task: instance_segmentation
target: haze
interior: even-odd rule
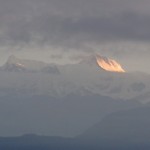
[[[150,1],[148,0],[0,0],[0,149],[5,150],[13,149],[60,150],[64,149],[67,150],[98,150],[102,149],[107,150],[142,150],[150,150],[150,144],[150,66]]]

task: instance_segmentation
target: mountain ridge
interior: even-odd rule
[[[102,119],[102,118],[111,113],[119,110],[132,108],[140,106],[145,100],[149,102],[149,96],[143,97],[142,95],[150,91],[150,76],[140,74],[111,72],[101,69],[96,62],[94,57],[91,59],[87,58],[87,61],[81,62],[76,64],[56,65],[59,73],[52,72],[51,67],[48,65],[45,72],[45,66],[38,71],[20,70],[22,71],[0,69],[0,110],[1,126],[0,135],[16,135],[24,133],[32,133],[52,135],[71,137],[82,132]],[[13,58],[10,62],[16,63],[17,60]],[[134,100],[137,96],[142,96],[142,98]],[[24,66],[26,61],[20,61]]]
[[[14,81],[20,86],[16,89],[25,89],[27,90],[32,88],[36,89],[37,93],[48,93],[52,96],[56,95],[57,96],[61,97],[68,94],[73,91],[79,91],[79,89],[86,89],[83,91],[89,91],[94,94],[98,94],[106,96],[109,96],[113,98],[119,98],[127,100],[133,99],[150,91],[150,87],[149,80],[150,76],[143,74],[125,72],[125,73],[107,71],[102,68],[98,65],[97,60],[95,55],[91,55],[91,56],[84,59],[76,64],[59,65],[53,64],[49,64],[39,61],[33,60],[19,59],[14,56],[10,56],[7,62],[2,66],[0,70],[0,74],[3,79],[2,83],[4,83],[5,87],[10,89],[10,88]],[[7,75],[7,81],[5,81],[5,72]],[[26,78],[26,83],[24,83],[24,78]],[[104,57],[106,62],[109,60]],[[148,98],[144,97],[147,99],[142,101],[147,101]],[[12,81],[11,76],[14,76]],[[11,75],[8,75],[8,71]]]
[[[20,72],[38,72],[42,71],[40,72],[55,73],[59,73],[58,69],[57,69],[56,65],[52,64],[50,64],[40,61],[35,60],[23,59],[17,58],[16,56],[12,55],[11,55],[6,62],[1,68],[2,68],[2,70],[6,71],[10,71],[10,72],[14,71],[15,73],[15,71]]]

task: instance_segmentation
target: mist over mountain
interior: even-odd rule
[[[150,129],[150,120],[149,118],[150,106],[145,105],[145,106],[140,107],[128,110],[120,111],[113,113],[104,118],[104,119],[90,128],[85,132],[81,135],[83,137],[88,139],[88,138],[96,142],[97,139],[97,141],[104,140],[114,141],[125,140],[135,142],[149,142],[150,138],[150,133],[148,132]]]
[[[83,133],[73,138],[67,138],[48,136],[41,136],[33,134],[29,134],[21,136],[15,137],[11,137],[3,138],[5,137],[0,137],[0,148],[2,149],[9,150],[13,148],[15,148],[27,150],[46,150],[50,149],[55,150],[59,150],[63,149],[68,150],[72,149],[73,150],[92,150],[90,149],[97,150],[101,149],[108,150],[121,150],[119,149],[126,150],[131,150],[135,149],[140,150],[149,150],[150,146],[150,132],[149,134],[150,126],[150,121],[149,117],[150,109],[150,105],[148,105],[144,104],[146,105],[144,105],[140,107],[127,110],[118,111],[108,115],[102,119],[102,120],[91,127]]]
[[[149,117],[150,111],[150,41],[150,0],[0,0],[0,150],[150,150],[150,121]]]
[[[40,61],[30,60],[20,59],[16,57],[13,55],[12,55],[8,58],[7,62],[0,68],[4,71],[15,72],[39,72],[37,71],[41,72],[39,71],[46,73],[52,73],[56,74],[60,72],[59,71],[55,65],[53,64],[48,64]]]
[[[34,133],[42,135],[73,137],[82,133],[93,125],[102,120],[106,116],[114,112],[131,109],[140,106],[149,101],[149,95],[150,87],[149,81],[150,75],[139,73],[117,72],[113,70],[117,63],[121,68],[121,65],[114,60],[101,57],[101,59],[104,59],[103,67],[107,66],[112,71],[107,71],[98,64],[95,55],[92,56],[85,58],[80,62],[75,64],[60,65],[54,64],[49,64],[33,60],[26,60],[17,58],[14,56],[10,56],[8,60],[0,69],[0,119],[1,123],[0,134],[2,136],[11,136],[20,135],[28,133]],[[146,94],[146,97],[142,96]]]
[[[25,60],[17,58],[14,56],[10,56],[7,61],[0,69],[0,77],[1,83],[0,90],[4,95],[6,90],[11,88],[13,92],[15,88],[19,91],[34,91],[33,93],[31,92],[27,93],[30,95],[34,95],[47,94],[53,97],[61,97],[66,96],[71,93],[76,93],[76,91],[88,91],[94,94],[99,94],[104,96],[108,96],[114,98],[127,100],[133,99],[150,92],[150,75],[142,73],[134,72],[130,73],[123,71],[121,65],[115,61],[99,55],[93,55],[83,59],[80,63],[63,65],[51,64],[46,63],[33,60]],[[147,97],[143,97],[142,102],[148,101]],[[121,74],[118,70],[118,65],[121,70]],[[116,66],[116,71],[114,70]],[[81,93],[84,95],[84,92]]]
[[[91,143],[88,145],[97,145],[97,147],[102,147],[105,149],[111,149],[115,148],[120,149],[144,149],[148,150],[150,146],[150,132],[149,134],[150,126],[150,121],[149,116],[150,110],[150,106],[145,105],[145,106],[140,107],[129,110],[121,111],[113,113],[107,116],[101,121],[98,123],[94,125],[78,137],[82,142],[80,143]]]

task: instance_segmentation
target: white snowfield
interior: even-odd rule
[[[150,75],[138,72],[127,73],[112,72],[106,71],[98,65],[97,61],[95,56],[92,56],[76,64],[70,64],[61,66],[54,64],[47,64],[43,62],[39,62],[34,60],[23,60],[19,59],[14,56],[10,56],[8,60],[5,65],[1,67],[0,74],[0,94],[3,95],[7,94],[9,91],[14,92],[19,95],[21,94],[36,95],[43,95],[45,94],[54,97],[63,97],[70,94],[74,93],[75,94],[79,93],[83,95],[90,94],[99,94],[104,96],[108,96],[114,98],[118,98],[126,100],[132,99],[136,99],[144,103],[145,102],[150,101]],[[100,57],[105,59],[105,63],[107,58]]]

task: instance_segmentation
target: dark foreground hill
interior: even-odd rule
[[[150,116],[149,118],[150,111],[150,107],[148,106],[142,106],[144,107],[135,108],[131,110],[122,111],[114,113],[110,115],[105,118],[100,122],[89,129],[86,132],[79,136],[74,138],[51,137],[32,135],[26,135],[19,137],[4,138],[0,137],[0,150],[149,150],[150,148]]]
[[[150,148],[150,143],[143,144],[141,143],[132,143],[126,142],[114,143],[111,141],[105,141],[105,142],[100,140],[99,143],[91,143],[88,141],[81,141],[78,139],[74,139],[55,137],[50,137],[32,136],[24,136],[20,137],[4,138],[0,138],[0,149],[3,150],[149,150]],[[115,141],[118,142],[120,141]]]

